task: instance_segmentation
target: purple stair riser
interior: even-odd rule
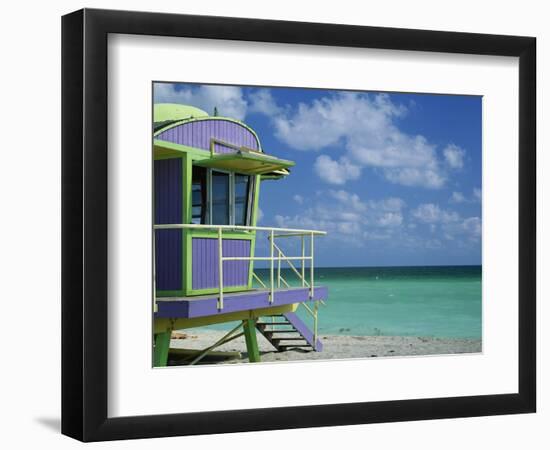
[[[297,313],[289,312],[282,314],[294,327],[314,349],[316,351],[322,351],[323,346],[321,341],[319,339],[315,342],[313,333],[307,326],[298,316]]]

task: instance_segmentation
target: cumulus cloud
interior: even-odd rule
[[[257,215],[257,222],[259,223],[264,218],[264,214],[261,208],[258,208]]]
[[[342,205],[348,208],[353,211],[359,212],[363,212],[367,210],[367,205],[363,202],[357,194],[353,193],[343,190],[330,190],[329,193],[330,196],[335,199]]]
[[[482,193],[481,189],[477,188],[474,188],[473,190],[473,194],[474,198],[478,201],[481,201],[482,197]]]
[[[402,132],[398,126],[398,120],[409,112],[405,106],[394,103],[387,94],[373,95],[345,92],[315,100],[310,103],[300,103],[294,111],[287,110],[283,114],[280,108],[272,119],[277,137],[294,149],[318,151],[341,145],[345,148],[347,164],[355,167],[355,174],[363,167],[370,167],[380,169],[380,173],[391,182],[408,186],[420,186],[428,188],[440,188],[445,184],[447,177],[443,165],[447,166],[446,159],[440,160],[437,155],[435,145],[420,135],[412,135]],[[335,184],[343,184],[354,177],[345,176],[339,177],[332,176],[323,178],[327,182]],[[328,166],[334,159],[325,155],[321,162]],[[330,164],[331,173],[340,167]],[[457,164],[457,156],[451,162]]]
[[[426,204],[421,204],[412,212],[412,216],[421,222],[429,224],[444,223],[456,222],[459,218],[459,216],[456,212],[452,211],[448,211],[441,209],[438,205],[431,203]]]
[[[463,237],[472,242],[477,242],[481,236],[482,230],[481,218],[477,217],[469,217],[453,223],[445,224],[443,228],[444,237],[449,240],[454,240],[458,237]]]
[[[440,188],[446,183],[446,176],[437,170],[421,168],[400,168],[398,169],[388,169],[384,171],[388,180],[392,182],[406,186],[422,186],[428,188]]]
[[[304,199],[301,195],[297,194],[293,196],[293,200],[297,203],[301,205],[304,201]]]
[[[463,193],[454,191],[456,192],[453,192],[450,199],[448,200],[452,203],[462,203],[466,201],[466,199]]]
[[[178,88],[176,84],[168,83],[156,83],[154,87],[154,103],[176,103],[193,105],[203,110],[212,115],[216,107],[219,116],[225,116],[243,121],[247,113],[248,105],[241,88],[234,86],[210,85],[202,85],[190,87]]]
[[[444,148],[443,153],[446,163],[450,168],[455,169],[461,169],[464,165],[465,150],[458,146],[453,144],[449,144]]]
[[[428,204],[422,204],[412,211],[412,216],[420,223],[426,224],[430,227],[430,231],[434,233],[440,228],[443,237],[448,240],[454,240],[458,237],[465,238],[469,241],[473,242],[477,242],[481,236],[481,219],[478,217],[472,217],[462,218],[457,212],[443,209],[437,205],[432,203]]]
[[[478,217],[471,217],[466,219],[462,223],[462,227],[465,232],[473,237],[481,237],[482,228],[481,219]]]
[[[278,106],[269,89],[259,89],[254,91],[248,95],[249,105],[248,111],[252,113],[261,113],[269,116],[272,115],[276,115],[282,113],[283,109],[279,106]]]
[[[307,207],[297,215],[289,215],[279,214],[275,216],[275,222],[279,227],[321,230],[329,232],[326,239],[338,241],[345,245],[362,247],[378,241],[387,241],[384,245],[399,246],[405,248],[416,248],[437,249],[446,248],[444,242],[459,246],[477,244],[481,236],[481,221],[479,217],[461,217],[457,212],[444,209],[433,203],[422,204],[412,210],[409,214],[405,214],[407,207],[405,201],[397,197],[390,197],[378,199],[365,199],[355,193],[342,189],[320,191],[313,199],[301,198]]]
[[[377,222],[378,224],[379,225],[384,227],[389,226],[397,226],[401,225],[403,221],[403,217],[401,213],[399,212],[387,212],[389,213],[385,213],[380,217],[379,217]]]
[[[458,204],[461,203],[479,203],[481,200],[481,190],[476,188],[472,189],[472,195],[466,195],[461,192],[453,192],[449,200],[450,203]]]
[[[376,200],[370,200],[368,203],[369,207],[375,210],[391,212],[399,212],[407,205],[402,199],[395,197],[389,197],[384,199],[375,201]]]
[[[341,189],[320,192],[315,201],[309,202],[304,199],[304,203],[310,206],[298,215],[292,216],[278,214],[274,219],[279,227],[314,229],[328,231],[328,239],[334,239],[354,245],[363,245],[370,240],[388,239],[398,233],[404,222],[402,211],[406,203],[400,198],[392,197],[375,200],[364,200],[355,193]]]
[[[361,171],[360,167],[352,163],[345,157],[340,158],[340,160],[333,160],[329,155],[320,155],[316,160],[314,166],[314,170],[321,179],[330,184],[339,185],[345,184],[349,180],[354,180],[360,177]]]

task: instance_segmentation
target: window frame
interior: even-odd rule
[[[229,225],[235,225],[235,175],[241,175],[249,178],[249,182],[248,187],[248,191],[246,195],[246,209],[245,222],[244,226],[250,226],[252,222],[252,214],[254,206],[254,194],[256,179],[257,178],[253,175],[211,168],[206,168],[206,208],[205,221],[207,225],[217,225],[212,222],[213,201],[212,194],[212,173],[214,172],[226,174],[228,175],[229,187],[229,194],[228,198],[229,208]]]

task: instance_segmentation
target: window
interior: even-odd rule
[[[212,224],[221,225],[230,225],[230,208],[231,204],[230,193],[230,174],[216,171],[211,171],[211,192]]]
[[[224,172],[193,166],[192,175],[192,214],[191,223],[198,224],[231,225],[245,226],[250,225],[253,199],[253,176]]]
[[[250,184],[251,177],[239,174],[234,174],[234,225],[245,225],[249,224],[248,213],[252,205],[248,205],[251,201]]]
[[[191,223],[196,224],[207,224],[207,173],[205,168],[193,166],[192,173],[192,216]]]

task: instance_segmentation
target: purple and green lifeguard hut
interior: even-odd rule
[[[307,347],[320,352],[323,346],[318,336],[318,307],[327,297],[327,288],[314,283],[314,237],[325,233],[321,231],[275,228],[257,226],[260,185],[267,180],[279,180],[289,175],[293,162],[264,153],[257,133],[243,122],[229,118],[212,115],[192,106],[175,104],[155,104],[154,110],[153,140],[154,158],[154,366],[165,366],[169,358],[171,331],[233,321],[238,324],[221,339],[202,351],[190,351],[187,363],[195,364],[220,345],[244,335],[249,361],[260,361],[256,332],[261,333],[279,352],[295,347]],[[263,254],[255,254],[260,239],[264,239]],[[296,254],[290,256],[283,243],[297,241],[289,246]],[[254,267],[255,262],[263,266],[262,277]],[[291,273],[295,280],[287,280],[283,273]],[[298,314],[299,307],[305,314]]]

